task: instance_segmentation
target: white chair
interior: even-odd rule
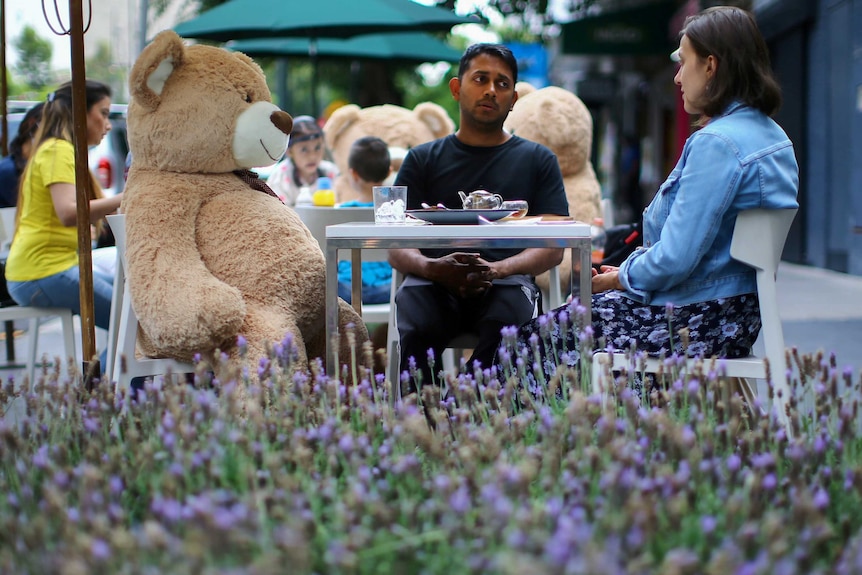
[[[6,307],[0,307],[0,321],[6,325],[7,347],[7,358],[10,362],[14,362],[14,339],[14,331],[12,327],[15,320],[29,320],[28,327],[28,342],[26,372],[31,389],[35,382],[39,329],[44,320],[59,317],[62,323],[65,359],[76,357],[73,317],[71,310],[63,308],[49,308],[12,305]],[[0,237],[0,251],[4,260],[9,249],[15,230],[16,207],[0,208]]]
[[[605,229],[615,226],[614,208],[612,199],[608,198],[601,199],[601,204],[603,223]]]
[[[16,207],[9,207],[5,208],[0,208],[0,224],[2,224],[2,238],[0,238],[0,252],[5,256],[8,252],[14,235],[15,227],[15,221],[17,209]]]
[[[28,343],[26,371],[31,388],[35,382],[39,328],[44,320],[59,317],[62,322],[62,327],[65,358],[76,358],[75,341],[75,334],[73,320],[73,315],[70,309],[62,308],[50,308],[23,306],[13,306],[0,309],[0,322],[29,319],[28,334]]]
[[[769,366],[769,378],[773,387],[778,408],[778,418],[789,434],[791,430],[787,413],[790,391],[785,375],[786,364],[783,332],[779,315],[775,276],[788,232],[797,210],[793,209],[753,209],[740,212],[737,217],[730,252],[733,258],[755,268],[765,354],[764,359],[753,355],[743,358],[721,360],[725,376],[754,379],[767,379],[766,362]],[[622,353],[597,352],[593,355],[591,376],[593,392],[607,394],[607,389],[602,384],[602,376],[609,377],[611,372],[633,368],[629,359]],[[642,366],[645,373],[659,373],[663,367],[661,358],[647,358]],[[746,400],[752,402],[756,396],[756,392],[750,381],[742,379],[740,383]],[[685,360],[685,367],[690,373],[706,360],[692,358]],[[640,362],[633,369],[641,370]]]
[[[321,250],[325,255],[325,230],[327,226],[352,222],[374,221],[374,211],[372,207],[351,207],[337,208],[303,205],[299,205],[294,208],[300,218],[320,245]],[[353,285],[352,296],[353,306],[361,315],[366,324],[389,322],[391,306],[389,302],[381,304],[361,304],[361,311],[356,302],[361,302],[360,292]],[[387,250],[361,250],[362,261],[387,261]]]
[[[105,373],[110,373],[118,391],[129,387],[132,379],[139,377],[152,377],[156,375],[194,373],[194,365],[167,358],[137,357],[136,346],[138,327],[138,320],[133,307],[128,283],[125,274],[126,261],[125,256],[126,243],[125,214],[107,215],[108,222],[115,237],[117,249],[117,262],[114,282],[108,341],[108,365]]]

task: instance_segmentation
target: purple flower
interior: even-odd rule
[[[829,506],[830,500],[828,493],[822,488],[818,488],[814,495],[813,502],[816,507],[821,510],[824,510]]]
[[[34,466],[40,469],[44,469],[48,467],[50,460],[48,454],[48,445],[41,445],[32,458],[32,462]]]
[[[101,539],[96,538],[98,539],[94,539],[91,545],[91,553],[94,559],[101,561],[107,560],[110,556],[110,546],[106,542]]]
[[[726,463],[727,467],[730,472],[735,472],[739,470],[741,465],[741,460],[739,456],[734,453],[729,456]]]
[[[762,483],[763,488],[767,490],[767,491],[771,491],[775,488],[777,484],[777,480],[774,474],[770,473],[763,478]]]
[[[353,450],[354,445],[352,435],[343,435],[339,440],[338,445],[339,449],[347,455],[349,455]]]
[[[708,515],[701,517],[700,523],[701,529],[703,533],[708,534],[712,533],[715,529],[717,525],[716,519],[713,516]]]
[[[449,504],[453,511],[459,515],[466,513],[470,507],[470,498],[467,489],[464,485],[460,485],[455,492],[453,492],[449,499]]]

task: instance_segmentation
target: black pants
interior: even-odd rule
[[[483,296],[472,298],[460,298],[439,285],[414,277],[407,277],[396,295],[397,319],[401,348],[400,367],[401,372],[410,371],[412,357],[421,375],[423,385],[439,381],[437,374],[442,367],[441,355],[449,341],[459,334],[470,332],[478,334],[478,343],[469,362],[478,361],[484,367],[490,367],[494,361],[501,338],[500,331],[503,327],[525,323],[537,316],[539,291],[532,278],[528,276],[513,276],[496,282]],[[433,379],[428,363],[429,349],[433,351],[435,375]],[[416,381],[411,377],[409,391],[416,391]]]

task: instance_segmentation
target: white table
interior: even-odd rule
[[[364,249],[417,248],[425,249],[444,248],[459,250],[530,248],[572,248],[572,273],[569,287],[576,287],[573,279],[576,268],[580,269],[578,289],[571,289],[572,293],[591,294],[590,225],[582,222],[563,221],[524,223],[516,222],[485,225],[434,225],[413,223],[382,225],[366,222],[356,222],[333,225],[326,228],[326,350],[327,374],[336,374],[333,343],[338,335],[337,273],[338,249],[352,249],[353,286],[361,285],[360,251]],[[587,322],[590,322],[590,298],[581,298],[587,310]],[[580,267],[573,263],[580,261]]]

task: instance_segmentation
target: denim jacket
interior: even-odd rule
[[[644,213],[644,248],[637,250],[621,265],[619,277],[628,298],[650,305],[683,305],[756,292],[755,273],[753,269],[733,259],[729,253],[736,215],[743,210],[757,208],[797,208],[798,168],[792,144],[783,130],[765,114],[737,102],[688,138],[678,162]]]

